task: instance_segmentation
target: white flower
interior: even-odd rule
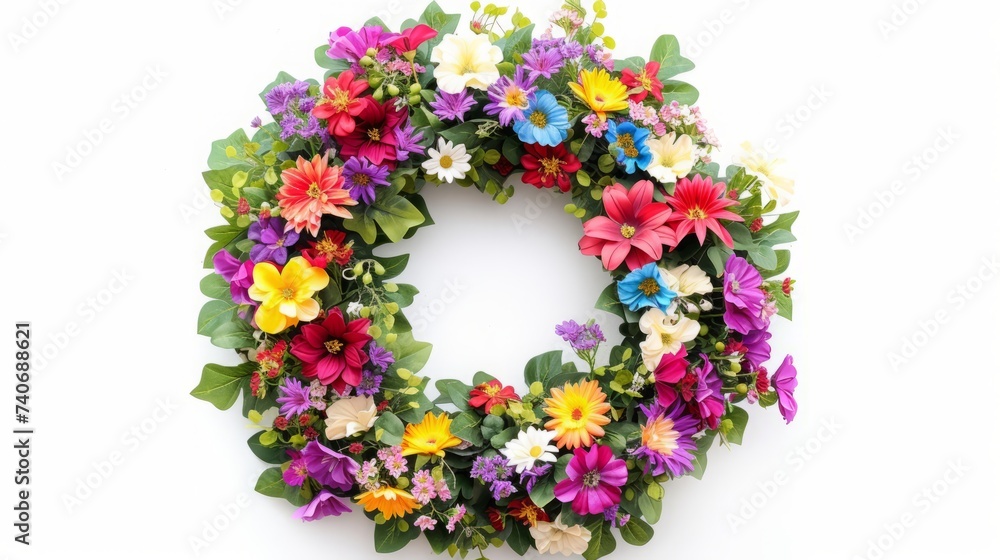
[[[747,173],[755,177],[760,181],[762,189],[773,200],[777,200],[779,205],[786,205],[794,191],[794,180],[783,175],[779,168],[785,163],[783,158],[770,158],[766,152],[754,149],[750,142],[744,142],[741,146],[746,153],[734,159],[737,163],[743,165]]]
[[[363,306],[360,301],[355,301],[349,303],[347,307],[347,312],[349,316],[358,317],[360,316]]]
[[[373,425],[377,418],[377,409],[372,396],[357,396],[336,400],[327,409],[326,428],[325,432],[328,439],[333,440],[341,439],[362,432],[367,432]]]
[[[587,549],[592,534],[588,529],[581,525],[568,526],[562,522],[561,514],[552,522],[538,521],[535,526],[529,528],[530,533],[535,542],[536,548],[540,553],[559,554],[566,556],[583,554]]]
[[[646,341],[640,343],[644,363],[649,371],[655,370],[664,354],[676,354],[684,343],[695,339],[701,330],[698,322],[686,317],[679,317],[665,314],[659,309],[651,308],[641,317],[639,322],[640,330],[647,335]]]
[[[675,183],[677,179],[688,175],[693,167],[695,160],[693,149],[693,143],[691,137],[687,135],[681,135],[678,139],[675,132],[671,132],[665,136],[648,140],[647,144],[653,156],[652,162],[646,170],[661,183]]]
[[[274,420],[279,416],[279,407],[272,407],[261,413],[255,410],[249,411],[248,418],[251,423],[247,426],[250,427],[267,431],[273,429]]]
[[[433,72],[439,89],[445,93],[458,94],[468,87],[485,90],[501,77],[497,65],[503,61],[502,49],[491,44],[487,35],[474,35],[470,37],[463,37],[448,33],[432,51],[431,61],[438,65]]]
[[[535,466],[536,461],[545,462],[555,462],[557,458],[555,454],[558,450],[557,446],[551,445],[552,440],[556,438],[558,434],[553,431],[542,430],[530,425],[525,432],[519,432],[516,439],[507,442],[501,452],[508,459],[508,464],[515,467],[516,472],[520,473]]]
[[[706,294],[713,291],[711,280],[705,272],[696,265],[692,266],[684,264],[667,271],[668,275],[676,280],[676,285],[671,284],[669,287],[678,294],[679,297],[686,297],[696,294]]]
[[[422,165],[426,172],[437,176],[439,180],[450,183],[456,180],[465,178],[467,172],[471,170],[470,160],[472,156],[466,152],[465,144],[454,145],[451,141],[447,141],[443,138],[438,138],[438,149],[428,148],[429,159],[425,160]]]

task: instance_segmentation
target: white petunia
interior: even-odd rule
[[[325,432],[328,439],[333,440],[341,439],[362,432],[367,432],[373,425],[377,418],[377,408],[371,396],[356,396],[354,397],[340,399],[332,403],[326,410],[327,415]]]
[[[653,156],[652,163],[647,167],[647,172],[661,183],[675,183],[679,178],[687,176],[692,170],[695,160],[693,149],[693,143],[691,137],[687,135],[681,135],[678,139],[675,132],[671,132],[665,136],[648,140],[646,144]]]
[[[471,169],[469,162],[471,158],[463,144],[455,145],[451,142],[439,137],[438,142],[438,149],[428,148],[428,154],[429,158],[421,164],[423,168],[428,174],[436,175],[443,182],[451,183],[458,179],[463,179]]]
[[[713,291],[711,280],[705,272],[696,265],[691,266],[684,264],[667,271],[670,277],[676,279],[676,285],[670,285],[670,288],[676,292],[680,297],[686,297],[696,294],[706,294]]]
[[[503,54],[500,48],[492,44],[487,35],[474,35],[470,37],[464,37],[448,33],[431,52],[431,62],[435,63],[434,76],[441,91],[452,94],[458,94],[467,88],[485,90],[500,78],[498,66],[503,60]]]
[[[658,365],[663,355],[667,353],[676,354],[684,343],[695,339],[701,330],[698,322],[688,318],[665,314],[659,309],[651,308],[642,315],[639,322],[640,330],[648,336],[639,346],[642,352],[644,363],[649,371],[654,371]]]
[[[508,459],[508,464],[515,467],[517,473],[521,473],[528,469],[533,468],[536,462],[555,462],[558,448],[550,443],[558,436],[557,432],[538,429],[533,426],[528,426],[527,431],[519,432],[518,437],[507,442],[501,452]]]
[[[566,556],[583,554],[587,549],[592,536],[591,531],[581,525],[575,525],[569,526],[564,523],[560,514],[553,522],[539,521],[534,526],[528,529],[540,554],[562,554]]]
[[[768,153],[754,149],[750,142],[744,142],[740,147],[747,153],[734,159],[737,163],[743,165],[747,173],[755,177],[760,181],[762,189],[772,200],[776,200],[780,206],[787,204],[794,193],[794,180],[785,176],[779,169],[784,163],[784,159],[770,157]]]

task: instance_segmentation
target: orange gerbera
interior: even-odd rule
[[[348,191],[343,188],[345,181],[338,166],[329,166],[324,156],[317,154],[310,162],[299,156],[296,162],[296,167],[283,170],[281,176],[283,185],[279,190],[276,197],[279,203],[281,215],[297,233],[307,228],[314,238],[318,237],[322,216],[328,214],[347,219],[352,217],[351,213],[342,206],[354,206],[358,202],[351,198]]]
[[[442,413],[438,416],[434,416],[431,412],[427,412],[423,420],[417,424],[408,424],[405,429],[402,444],[402,456],[418,454],[423,455],[436,455],[444,458],[445,449],[459,445],[462,440],[450,432],[451,420],[446,413]]]
[[[566,383],[562,389],[551,388],[551,398],[546,398],[544,412],[552,418],[545,425],[545,429],[554,430],[557,434],[556,445],[561,448],[572,449],[592,446],[595,437],[602,437],[605,433],[603,426],[609,424],[611,420],[605,414],[611,410],[611,405],[605,401],[607,397],[595,379],[578,383]]]
[[[383,516],[387,520],[409,514],[419,507],[412,495],[404,490],[388,486],[383,486],[373,490],[367,491],[354,498],[368,513],[377,509]]]

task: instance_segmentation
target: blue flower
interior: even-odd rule
[[[539,91],[524,112],[525,118],[514,123],[513,128],[522,142],[532,144],[538,144],[544,146],[555,147],[567,138],[569,127],[568,114],[566,109],[559,105],[554,95],[546,91]]]
[[[646,170],[652,161],[652,154],[646,142],[650,134],[649,129],[636,127],[632,122],[625,122],[618,124],[609,120],[609,128],[604,138],[611,144],[611,149],[617,152],[616,159],[619,164],[623,164],[629,174],[635,173],[637,167],[641,170]]]
[[[670,289],[663,274],[658,267],[657,263],[653,262],[631,272],[623,279],[618,282],[618,290],[619,300],[628,307],[631,311],[636,312],[648,307],[656,307],[665,313],[673,300],[677,297],[677,293]]]

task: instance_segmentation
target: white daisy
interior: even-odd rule
[[[553,431],[548,431],[529,426],[526,431],[518,433],[518,438],[507,442],[501,452],[508,460],[508,464],[515,467],[517,473],[521,473],[530,468],[534,467],[536,462],[555,462],[558,448],[550,443],[558,434]]]
[[[436,175],[440,181],[451,183],[458,179],[463,179],[471,168],[470,162],[471,156],[467,151],[464,144],[455,145],[450,141],[438,138],[438,149],[428,148],[429,159],[422,163],[423,169],[429,174]]]

